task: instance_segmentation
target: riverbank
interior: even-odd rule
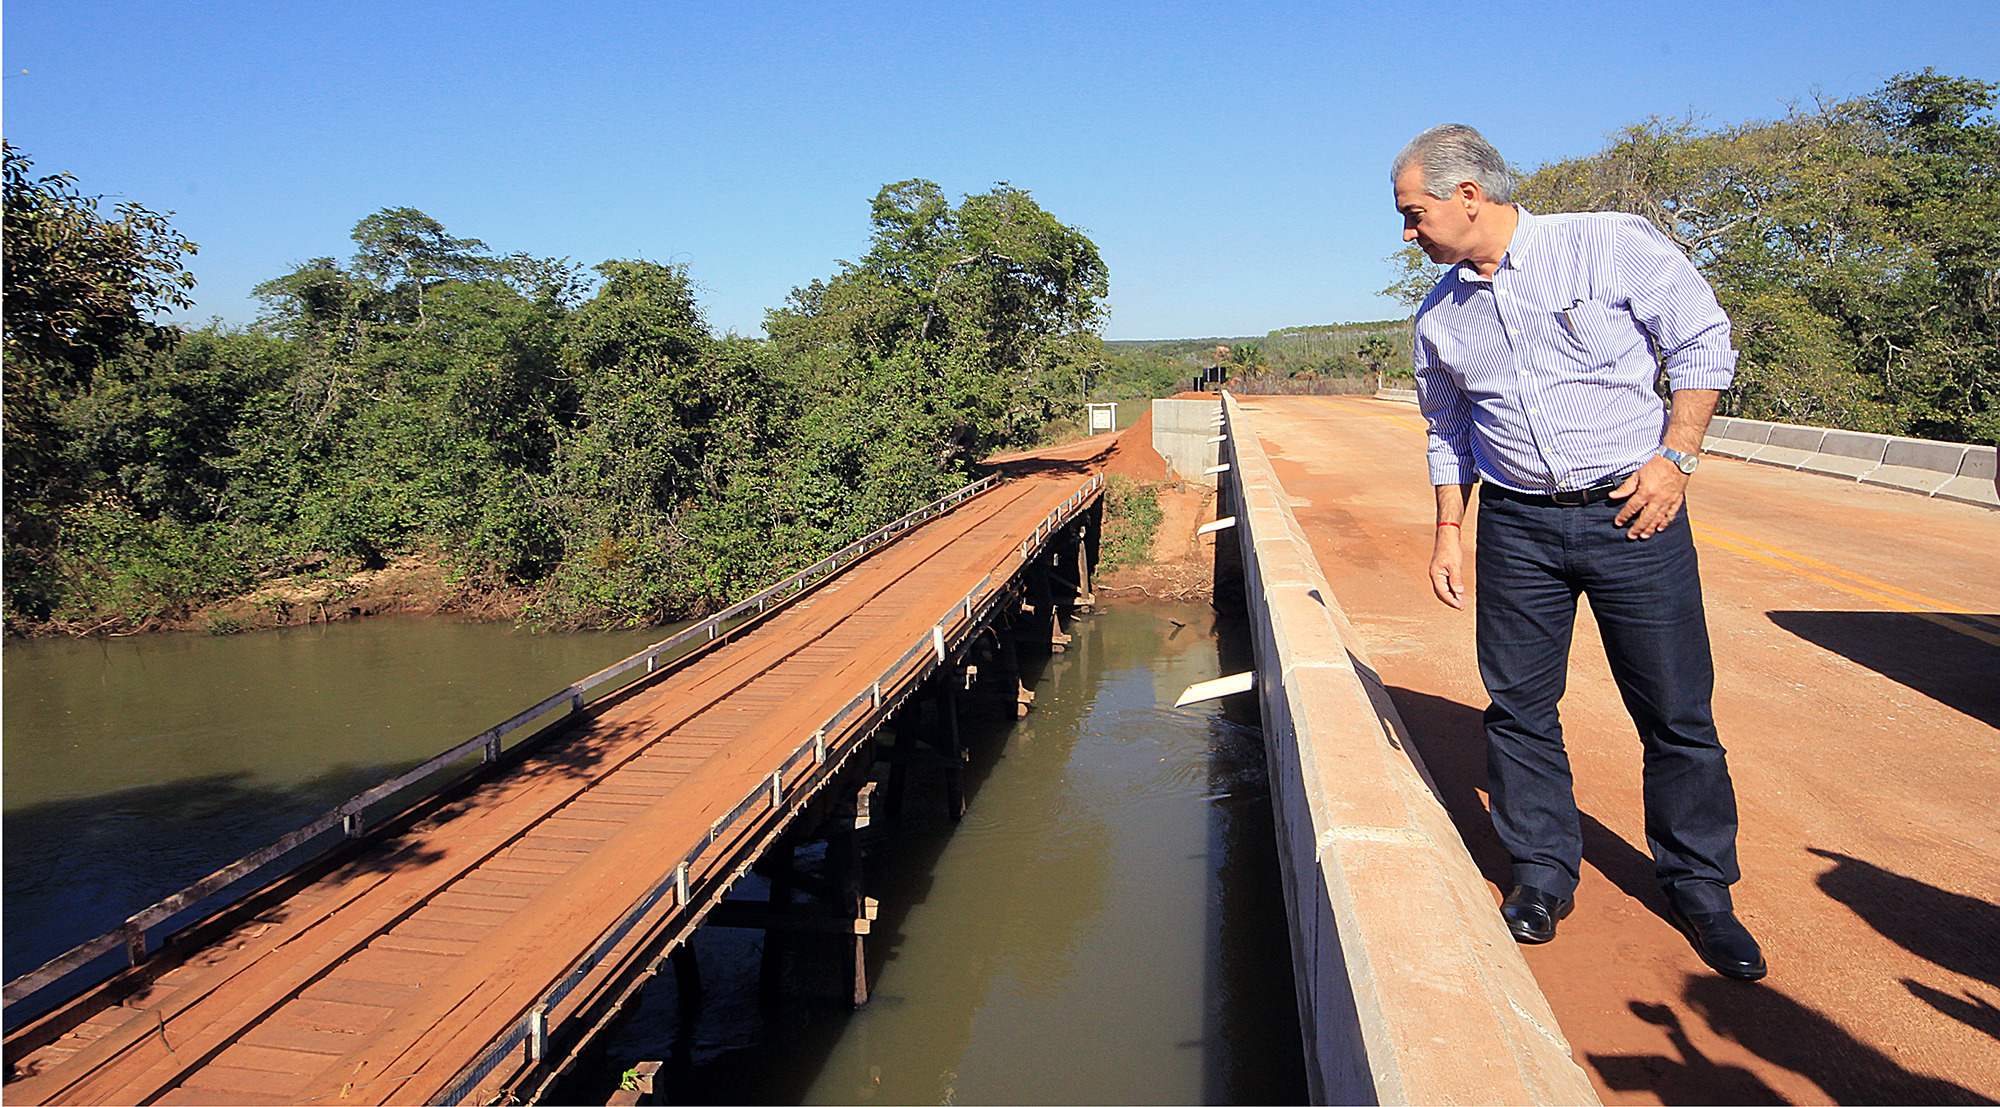
[[[87,624],[56,621],[9,628],[11,637],[117,637],[145,633],[232,634],[335,623],[383,615],[439,616],[474,622],[521,622],[536,594],[529,588],[480,589],[467,586],[437,550],[402,553],[380,567],[346,571],[321,565],[300,573],[267,579],[248,592],[163,613],[112,616]],[[1125,535],[1124,544],[1141,550],[1099,573],[1097,593],[1103,598],[1138,597],[1184,602],[1208,599],[1212,594],[1212,539],[1198,542],[1196,530],[1213,518],[1214,489],[1173,479],[1165,460],[1150,449],[1150,413],[1125,430],[1101,440],[1087,439],[988,460],[996,466],[1076,465],[1096,469],[1123,481],[1130,495],[1157,505],[1157,519],[1107,519],[1107,544],[1116,540],[1120,529],[1139,531]]]
[[[440,557],[414,552],[399,557],[380,569],[366,569],[340,576],[313,575],[273,579],[245,595],[205,605],[183,620],[156,629],[223,634],[327,623],[390,614],[451,617],[476,622],[517,622],[533,596],[527,588],[479,592],[455,582]]]
[[[1213,538],[1198,535],[1199,527],[1215,519],[1215,490],[1201,484],[1163,480],[1146,484],[1158,505],[1160,517],[1143,558],[1108,568],[1096,578],[1094,591],[1099,600],[1140,597],[1177,602],[1209,601],[1214,593]]]
[[[105,638],[157,633],[231,634],[335,623],[382,615],[447,616],[467,622],[516,622],[534,596],[528,589],[481,592],[456,581],[442,557],[430,552],[408,552],[377,568],[345,572],[323,568],[265,580],[248,592],[172,611],[140,615],[114,615],[86,625],[55,621],[10,628],[9,638]]]

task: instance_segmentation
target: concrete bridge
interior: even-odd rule
[[[1374,398],[1254,396],[1156,402],[1156,441],[1184,475],[1220,481],[1221,564],[1239,550],[1251,619],[1313,1098],[1358,1103],[1993,1102],[2000,1089],[2000,713],[2000,513],[1994,512],[1993,450],[1721,420],[1689,500],[1718,669],[1717,720],[1730,754],[1742,815],[1739,913],[1762,939],[1773,970],[1761,984],[1742,984],[1710,974],[1669,923],[1646,856],[1637,744],[1588,617],[1579,620],[1563,714],[1584,822],[1585,869],[1575,911],[1549,946],[1516,947],[1496,916],[1509,861],[1487,822],[1480,689],[1470,615],[1438,604],[1424,579],[1435,524],[1414,406]]]

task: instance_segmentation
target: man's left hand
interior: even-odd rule
[[[1621,527],[1632,521],[1628,535],[1629,539],[1646,539],[1666,528],[1679,513],[1689,477],[1675,465],[1662,457],[1655,457],[1643,465],[1608,495],[1613,499],[1626,501],[1614,520],[1614,525]]]

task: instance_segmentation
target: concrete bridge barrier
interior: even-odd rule
[[[1747,462],[1901,490],[1987,508],[2000,508],[2000,496],[1994,495],[1994,447],[1839,430],[1718,417],[1709,427],[1702,451]]]
[[[1756,463],[1817,473],[1992,508],[2000,507],[1994,483],[1995,447],[1945,442],[1735,418],[1713,419],[1703,450]]]
[[[1228,414],[1223,515],[1234,511],[1241,545],[1308,1076],[1314,1103],[1598,1103],[1593,1086],[1578,1064],[1528,966],[1499,918],[1496,899],[1460,839],[1390,698],[1326,581],[1255,432],[1232,397],[1224,400]]]
[[[1770,466],[1792,469],[1992,508],[2000,508],[2000,489],[1995,483],[1996,447],[1947,442],[1729,417],[1714,418],[1703,445],[1704,452]],[[1417,402],[1414,390],[1379,390],[1378,398]]]

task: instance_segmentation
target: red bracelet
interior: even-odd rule
[[[1440,527],[1445,527],[1447,526],[1462,529],[1461,524],[1456,522],[1441,522],[1437,524]]]

